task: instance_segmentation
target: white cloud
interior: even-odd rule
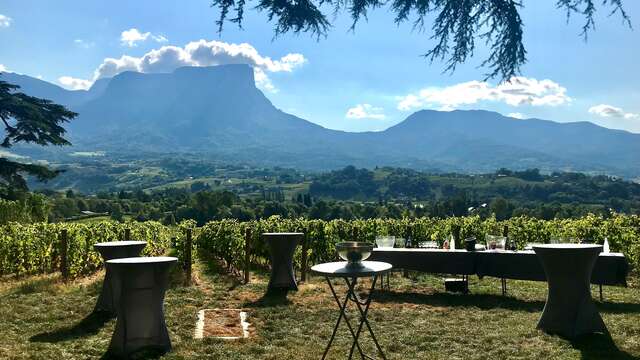
[[[369,104],[358,104],[354,107],[348,109],[346,114],[346,118],[353,119],[371,119],[382,120],[386,117],[383,112],[384,109],[380,107],[375,107]]]
[[[142,33],[136,28],[133,28],[122,32],[121,35],[120,40],[122,44],[131,47],[137,46],[137,42],[146,41],[151,34],[150,32]]]
[[[265,90],[276,94],[277,90],[263,69],[256,67],[254,67],[254,78],[257,86]]]
[[[521,113],[517,112],[513,112],[508,114],[507,115],[507,116],[512,118],[519,119],[525,119],[525,115]]]
[[[13,20],[10,17],[0,14],[0,28],[8,28],[11,24]]]
[[[92,84],[92,81],[81,79],[75,78],[68,76],[63,76],[59,78],[58,77],[58,82],[67,88],[68,88],[72,90],[86,90],[90,88]]]
[[[138,42],[143,42],[150,38],[160,43],[168,42],[168,39],[163,35],[155,35],[150,32],[141,33],[138,29],[132,27],[131,29],[123,31],[120,38],[121,44],[130,47],[136,47]]]
[[[407,111],[416,108],[422,107],[423,105],[421,101],[418,96],[411,94],[408,95],[404,97],[401,97],[397,107],[400,110]]]
[[[141,71],[141,58],[131,57],[132,56],[123,55],[120,59],[110,58],[106,58],[103,62],[94,72],[94,80],[101,78],[108,77],[112,77],[122,72],[127,71]]]
[[[94,42],[90,42],[80,39],[75,39],[74,42],[75,45],[79,47],[84,49],[88,49],[94,47],[95,45],[95,43]]]
[[[610,117],[617,118],[632,119],[640,117],[640,114],[630,113],[624,112],[623,109],[609,105],[605,104],[601,104],[591,107],[588,111],[589,113],[597,115],[601,117],[605,117],[606,118]]]
[[[168,38],[167,38],[163,35],[152,35],[152,37],[155,41],[159,43],[163,43],[168,42]]]
[[[8,72],[8,69],[2,64],[0,64],[0,72]]]
[[[513,77],[508,81],[495,86],[486,82],[474,81],[465,82],[442,88],[437,87],[425,88],[416,93],[400,97],[397,106],[399,110],[408,111],[416,108],[429,107],[437,107],[443,110],[452,110],[464,105],[475,104],[482,101],[502,102],[512,106],[528,105],[537,106],[557,106],[570,102],[571,98],[566,95],[566,89],[550,79],[538,80],[534,78],[518,77]]]
[[[0,148],[0,157],[2,157],[17,160],[24,160],[29,158],[26,156],[19,155],[5,150],[1,150]]]
[[[95,71],[92,80],[84,80],[90,83],[100,78],[111,77],[125,71],[133,71],[145,73],[170,72],[181,66],[209,66],[229,64],[248,64],[254,68],[254,76],[258,87],[267,91],[276,92],[277,90],[268,77],[268,73],[291,72],[300,67],[308,60],[300,53],[291,53],[275,60],[269,57],[261,55],[253,46],[247,43],[235,44],[217,41],[198,40],[187,44],[183,47],[171,46],[165,46],[150,51],[140,57],[124,55],[119,58],[106,58]]]

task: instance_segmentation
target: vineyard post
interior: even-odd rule
[[[308,241],[308,239],[306,233],[305,235],[303,235],[302,251],[301,266],[301,282],[306,282],[307,264]]]
[[[186,283],[188,286],[191,285],[192,269],[192,229],[187,227],[186,231],[185,254],[185,263],[184,263],[186,279]]]
[[[250,279],[250,246],[251,234],[251,230],[248,226],[245,230],[245,243],[244,250],[245,254],[244,265],[244,282],[245,284],[249,283]]]
[[[407,240],[413,240],[413,227],[409,225],[410,226],[407,226],[405,233],[405,247],[407,243]],[[403,277],[405,278],[409,278],[409,271],[405,269],[403,269]],[[381,282],[382,288],[384,288],[383,282]]]
[[[60,269],[63,279],[67,280],[69,276],[68,259],[68,233],[67,229],[62,229],[60,236],[60,247],[61,245],[60,254],[61,254]]]
[[[122,240],[128,241],[126,240],[131,240],[131,229],[129,228],[125,228],[124,233],[124,239]]]

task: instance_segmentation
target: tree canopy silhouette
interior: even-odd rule
[[[0,118],[4,124],[5,136],[0,147],[9,148],[17,142],[32,143],[44,146],[51,145],[71,145],[63,136],[66,132],[62,125],[78,115],[62,106],[45,99],[36,98],[17,91],[20,87],[0,80]],[[27,189],[27,185],[23,175],[27,174],[37,177],[41,182],[51,179],[57,175],[59,171],[50,169],[44,165],[23,163],[10,160],[6,157],[0,157],[0,188],[22,191]]]
[[[431,29],[432,33],[431,38],[436,41],[435,46],[422,55],[431,61],[442,60],[446,62],[445,71],[454,71],[457,65],[463,63],[473,55],[476,45],[476,40],[483,40],[490,49],[490,54],[480,65],[487,69],[486,78],[499,78],[506,80],[519,73],[521,66],[527,62],[527,53],[523,43],[523,23],[519,11],[523,5],[521,0],[255,0],[255,9],[266,12],[269,21],[275,21],[275,36],[290,32],[295,33],[307,32],[319,38],[326,37],[328,31],[332,26],[325,11],[330,10],[334,15],[344,11],[348,12],[353,21],[351,28],[353,30],[360,19],[367,18],[368,11],[387,6],[394,15],[396,25],[411,20],[414,30],[422,31],[426,30],[425,18],[431,14],[435,15]],[[556,0],[556,8],[566,11],[567,21],[572,14],[582,15],[585,19],[581,34],[586,39],[588,32],[595,29],[596,0]],[[220,8],[220,16],[217,23],[220,33],[226,20],[241,27],[247,0],[213,0],[212,6]],[[630,20],[623,7],[622,0],[602,0],[600,7],[608,7],[611,15],[618,13],[626,24],[631,27]],[[231,18],[229,12],[235,12],[235,16]]]

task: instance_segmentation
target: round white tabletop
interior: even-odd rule
[[[114,241],[112,242],[106,242],[98,243],[94,244],[94,247],[111,247],[130,246],[134,246],[145,245],[148,243],[144,241]]]
[[[570,250],[589,249],[602,248],[602,245],[592,244],[571,244],[564,243],[560,244],[544,244],[534,245],[531,247],[535,250],[537,248],[543,249],[564,250]]]
[[[311,271],[319,275],[322,275],[328,277],[364,277],[386,273],[392,269],[392,265],[386,262],[372,261],[362,261],[362,267],[347,267],[347,261],[342,262],[334,262],[319,264],[312,267]]]
[[[132,257],[128,258],[123,258],[108,260],[107,263],[112,264],[146,264],[167,263],[176,262],[179,260],[175,257]]]
[[[304,233],[292,232],[286,232],[282,233],[264,233],[261,235],[266,236],[300,236],[304,235]]]

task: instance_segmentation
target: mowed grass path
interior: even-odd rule
[[[501,297],[499,280],[471,278],[471,295],[445,294],[441,277],[421,275],[413,279],[404,278],[397,272],[391,278],[391,290],[379,294],[370,311],[370,320],[379,340],[389,359],[625,359],[640,358],[640,290],[634,276],[628,289],[605,287],[605,302],[598,305],[612,337],[595,335],[572,342],[536,331],[535,327],[543,307],[546,294],[546,283],[509,281],[509,296]],[[244,285],[222,271],[211,261],[200,261],[195,264],[194,276],[196,283],[190,287],[181,286],[180,273],[175,273],[165,301],[166,318],[174,350],[160,358],[167,359],[205,358],[210,359],[320,359],[338,314],[335,303],[324,280],[314,276],[296,292],[291,292],[286,296],[263,297],[268,279],[263,273],[253,275],[251,284]],[[91,314],[104,273],[65,284],[55,275],[20,279],[0,278],[0,359],[81,359],[104,358],[116,320]],[[231,342],[212,339],[193,340],[197,310],[204,308],[247,308],[255,328],[254,337],[248,340]],[[338,339],[330,353],[329,359],[346,359],[351,339],[344,324],[339,330]],[[364,336],[363,346],[373,356],[373,344]],[[140,354],[140,358],[149,358],[154,354]]]

